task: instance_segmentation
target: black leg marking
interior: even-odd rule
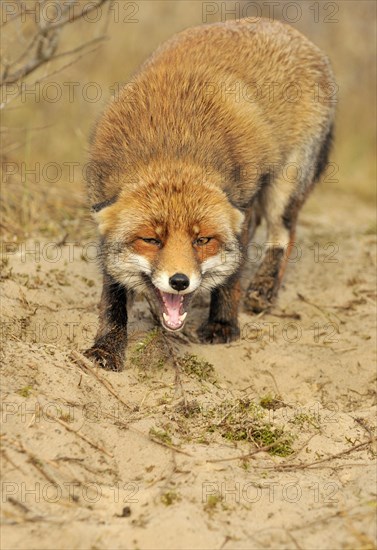
[[[124,369],[125,350],[127,342],[127,290],[121,285],[113,280],[109,275],[104,274],[103,288],[100,305],[99,328],[94,344],[90,349],[86,351],[86,355],[104,369],[116,371],[120,371]]]
[[[227,285],[213,290],[211,294],[211,298],[209,318],[198,330],[198,336],[203,343],[227,343],[235,340],[239,338],[240,332],[238,321],[238,309],[241,292],[240,287],[239,275],[231,278]]]
[[[332,124],[323,142],[317,159],[316,166],[315,175],[314,173],[313,183],[317,182],[320,178],[322,174],[325,170],[328,164],[329,155],[331,151],[333,142],[334,129],[334,125]]]

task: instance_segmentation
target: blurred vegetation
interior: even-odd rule
[[[25,91],[8,104],[4,105],[20,88],[2,89],[2,161],[17,163],[18,175],[2,174],[2,190],[3,202],[2,228],[7,237],[20,238],[38,234],[70,236],[70,240],[89,236],[93,230],[87,213],[83,168],[87,158],[88,138],[94,122],[119,84],[126,82],[141,62],[163,41],[176,32],[189,26],[242,16],[269,15],[274,7],[274,16],[295,26],[326,52],[331,59],[339,87],[339,96],[335,145],[332,160],[340,167],[334,182],[324,182],[323,188],[356,195],[362,200],[371,201],[375,193],[376,65],[375,61],[376,29],[376,3],[368,0],[325,2],[304,1],[293,3],[285,0],[279,3],[238,1],[216,2],[157,0],[145,0],[134,2],[115,0],[109,10],[104,5],[92,21],[81,20],[60,29],[58,53],[105,34],[108,38],[91,53],[80,55],[76,63],[67,63],[66,57],[46,64],[25,80]],[[2,58],[16,57],[28,42],[32,19],[9,21],[4,26],[4,5],[8,2],[2,2],[3,22],[1,45]],[[37,167],[38,176],[24,173]],[[53,181],[56,170],[62,174],[57,181]],[[58,89],[62,96],[54,101]],[[28,8],[35,0],[28,0]],[[26,93],[28,83],[32,89]]]

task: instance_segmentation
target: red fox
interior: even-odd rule
[[[183,328],[193,295],[204,289],[212,292],[208,321],[198,330],[202,342],[229,342],[239,337],[238,311],[241,294],[239,278],[249,242],[262,217],[267,221],[268,245],[264,258],[247,289],[244,304],[247,311],[256,312],[268,309],[275,300],[294,235],[299,210],[327,164],[334,118],[334,77],[327,57],[297,30],[277,21],[247,19],[190,28],[172,37],[151,55],[117,97],[113,98],[98,122],[91,140],[88,192],[100,235],[103,288],[100,306],[100,325],[93,347],[86,353],[103,368],[119,371],[123,368],[127,338],[127,303],[136,291],[147,293],[157,306],[163,327],[174,332]]]

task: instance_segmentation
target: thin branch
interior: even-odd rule
[[[104,37],[96,38],[89,42],[71,50],[60,54],[54,55],[57,49],[59,41],[58,39],[60,31],[63,27],[80,19],[103,5],[112,0],[98,0],[97,4],[92,4],[71,17],[64,17],[59,21],[55,23],[50,23],[45,21],[39,22],[37,31],[27,46],[17,58],[11,62],[7,61],[0,81],[0,85],[8,84],[13,84],[22,80],[31,74],[44,64],[57,58],[78,53],[95,42],[101,41]],[[26,57],[29,52],[35,47],[35,51],[33,55],[25,65],[12,73],[9,73],[10,68]],[[73,4],[72,0],[61,13],[66,14],[69,9],[69,6]]]
[[[4,78],[4,73],[1,80],[1,85],[8,84],[12,84],[21,80],[32,73],[42,65],[53,58],[53,57],[58,45],[57,33],[49,33],[49,31],[43,31],[39,36],[39,40],[37,44],[37,50],[34,58],[33,58],[20,69],[9,75]]]
[[[68,23],[70,24],[77,20],[82,18],[89,13],[97,9],[108,1],[109,0],[99,0],[97,4],[88,7],[78,14],[74,16],[71,18],[66,18],[66,19],[59,22],[50,24],[48,28],[50,29],[48,30],[55,30],[60,28]]]
[[[97,47],[92,49],[92,50],[86,52],[80,56],[79,56],[73,60],[52,72],[47,74],[33,82],[33,85],[38,84],[43,81],[52,76],[54,76],[69,67],[76,63],[85,56],[98,50],[98,45]]]
[[[53,61],[57,59],[68,55],[72,55],[79,52],[95,43],[104,41],[106,38],[105,36],[101,36],[96,38],[95,38],[86,43],[83,44],[71,50],[70,50],[57,54],[50,59],[49,58],[49,62]],[[96,50],[91,50],[94,51]]]
[[[299,469],[309,469],[315,467],[320,464],[342,457],[355,451],[363,449],[368,446],[373,442],[377,441],[377,437],[372,437],[364,442],[357,445],[351,447],[341,452],[334,454],[322,459],[309,463],[298,463],[294,464],[290,463],[278,465],[270,467],[265,467],[262,469],[272,469],[278,471],[289,471]]]
[[[162,441],[150,435],[149,434],[149,439],[155,443],[161,446],[176,452],[180,454],[182,454],[186,456],[192,457],[193,455],[188,452],[181,449],[171,444]],[[133,427],[131,431],[136,431],[136,433],[142,433],[140,432],[134,428]],[[144,435],[146,434],[141,434]]]
[[[89,373],[97,379],[107,390],[110,393],[121,403],[129,410],[134,409],[128,404],[117,394],[110,383],[106,380],[97,374],[94,367],[93,368],[93,363],[80,353],[74,350],[71,353],[71,358],[84,372]]]
[[[272,449],[286,440],[283,438],[281,438],[268,445],[259,448],[249,453],[232,457],[229,457],[221,459],[209,459],[205,461],[209,463],[225,462],[237,460],[244,460],[262,452],[266,452]]]
[[[109,457],[113,459],[114,455],[108,451],[103,447],[92,441],[86,436],[84,435],[79,431],[71,427],[70,425],[63,421],[59,418],[49,414],[50,413],[46,413],[46,416],[52,420],[55,421],[63,426],[68,431],[72,432],[84,441],[97,450],[104,453],[105,454]]]
[[[21,62],[21,60],[29,54],[30,56],[30,52],[33,47],[36,43],[38,39],[40,33],[36,32],[29,43],[24,50],[19,56],[19,57],[13,60],[9,63],[7,63],[7,68],[8,68],[12,65],[14,66],[19,63]],[[3,79],[5,79],[6,74],[6,70],[5,70],[3,75]]]
[[[69,67],[76,63],[85,56],[98,50],[99,46],[90,50],[81,55],[55,70],[51,72],[46,74],[33,82],[34,86],[55,75],[63,71]],[[9,104],[22,94],[22,89],[20,88],[17,94],[11,97],[9,101],[4,103],[0,104],[0,110]],[[1,82],[0,85],[1,87]]]
[[[263,466],[259,468],[280,471],[282,470],[287,471],[298,469],[304,469],[313,467],[333,459],[339,458],[352,452],[366,447],[377,440],[377,437],[373,437],[368,440],[358,445],[352,447],[341,452],[311,463],[285,464],[277,465],[269,467]],[[242,460],[249,458],[261,452],[268,451],[281,443],[284,439],[282,438],[269,445],[256,449],[256,450],[246,454],[222,459],[212,459],[205,461],[210,463],[227,461]]]

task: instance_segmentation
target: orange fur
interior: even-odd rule
[[[255,311],[269,307],[277,292],[286,262],[282,260],[282,248],[290,247],[299,209],[326,165],[334,116],[334,103],[330,94],[335,80],[327,57],[298,31],[280,22],[261,19],[232,21],[188,29],[173,37],[157,49],[135,74],[131,82],[109,104],[99,121],[92,138],[88,190],[98,224],[102,245],[101,258],[105,275],[116,287],[162,292],[170,308],[176,304],[170,294],[195,292],[200,286],[212,291],[209,324],[203,331],[204,339],[226,341],[238,336],[237,314],[240,286],[237,278],[242,261],[242,254],[262,216],[267,222],[269,247],[273,250],[272,261],[267,254],[248,290],[246,306]],[[174,289],[173,275],[190,278],[190,287]],[[103,311],[108,311],[112,293],[104,291]],[[172,308],[170,315],[171,326],[179,326]],[[196,240],[202,237],[211,239],[201,247]],[[142,239],[157,239],[153,244]],[[114,290],[115,300],[120,293]]]

